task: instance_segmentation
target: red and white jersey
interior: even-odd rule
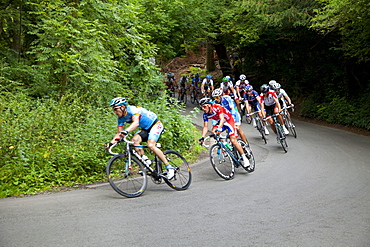
[[[235,87],[238,87],[240,91],[241,90],[244,90],[246,86],[250,84],[248,80],[243,80],[245,81],[239,80],[238,80],[235,85]]]
[[[260,98],[261,102],[260,101],[261,105],[263,103],[265,104],[263,105],[270,106],[275,104],[275,99],[278,99],[276,94],[275,92],[270,90],[267,95],[266,98],[263,93],[260,94]]]
[[[208,119],[212,119],[218,121],[220,121],[220,117],[219,115],[223,113],[226,122],[234,121],[234,120],[231,113],[224,107],[218,104],[212,104],[210,113],[203,113],[203,120],[208,123]]]

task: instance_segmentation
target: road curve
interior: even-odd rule
[[[299,138],[288,137],[289,152],[285,154],[272,135],[267,145],[263,144],[254,128],[246,124],[242,124],[256,156],[256,171],[250,174],[239,169],[233,180],[225,181],[217,176],[207,159],[192,166],[194,179],[188,191],[177,192],[164,185],[155,185],[149,181],[148,190],[139,198],[129,199],[121,197],[106,184],[98,186],[92,186],[88,189],[20,198],[8,198],[0,200],[0,247],[17,246],[151,246],[155,245],[168,246],[370,246],[370,137],[349,133],[344,131],[299,121],[295,121]],[[200,114],[193,120],[197,124],[201,124]]]

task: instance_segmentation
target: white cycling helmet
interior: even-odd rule
[[[239,78],[241,79],[239,80],[246,80],[246,76],[247,75],[241,74]]]
[[[126,99],[122,97],[117,97],[113,99],[110,102],[110,106],[114,108],[116,108],[122,105],[126,105],[128,104]]]
[[[215,89],[212,93],[212,97],[218,97],[222,95],[223,93],[223,91],[219,88],[217,89]]]

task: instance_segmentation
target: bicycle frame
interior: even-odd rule
[[[146,164],[146,163],[133,147],[145,148],[149,148],[145,145],[135,145],[134,142],[127,140],[126,137],[120,139],[120,141],[125,141],[126,145],[126,150],[125,154],[128,158],[128,163],[127,161],[126,166],[124,171],[125,173],[129,172],[129,168],[131,167],[131,157],[133,153],[141,162],[144,166],[150,173],[148,174],[156,179],[163,178],[167,179],[165,175],[160,174],[159,160],[158,156],[155,155],[154,161],[155,163],[155,168],[157,168],[158,169],[154,169],[150,166]],[[111,151],[113,147],[117,145],[118,143],[117,141],[117,143],[111,146],[108,150],[110,154],[115,155],[119,155],[118,153],[114,153]],[[156,143],[157,147],[161,147],[161,143]]]
[[[225,149],[232,159],[234,163],[236,166],[240,166],[242,165],[239,160],[235,157],[235,155],[233,151],[234,149],[237,152],[234,147],[233,150],[231,150],[227,147],[225,145],[223,141],[222,140],[222,139],[226,139],[227,138],[223,138],[220,136],[215,134],[211,134],[213,135],[210,135],[210,137],[214,137],[216,139],[218,144],[224,149]]]

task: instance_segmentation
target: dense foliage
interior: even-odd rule
[[[369,105],[370,37],[369,0],[308,0],[304,1],[284,0],[209,0],[201,2],[193,0],[36,0],[32,1],[16,0],[5,0],[0,3],[0,151],[1,197],[35,192],[49,188],[93,181],[104,177],[104,166],[107,158],[102,151],[102,144],[110,139],[115,130],[115,116],[105,107],[112,97],[124,96],[129,98],[130,103],[143,106],[158,113],[165,124],[167,130],[161,142],[167,147],[184,152],[194,147],[196,133],[188,118],[181,116],[181,108],[175,104],[167,105],[162,78],[157,65],[162,65],[175,56],[182,56],[206,46],[211,58],[215,49],[223,73],[237,76],[241,73],[247,74],[248,79],[256,88],[272,79],[279,81],[301,109],[302,116],[319,118],[330,122],[370,129],[370,118],[365,112]],[[208,59],[209,70],[213,66]]]

